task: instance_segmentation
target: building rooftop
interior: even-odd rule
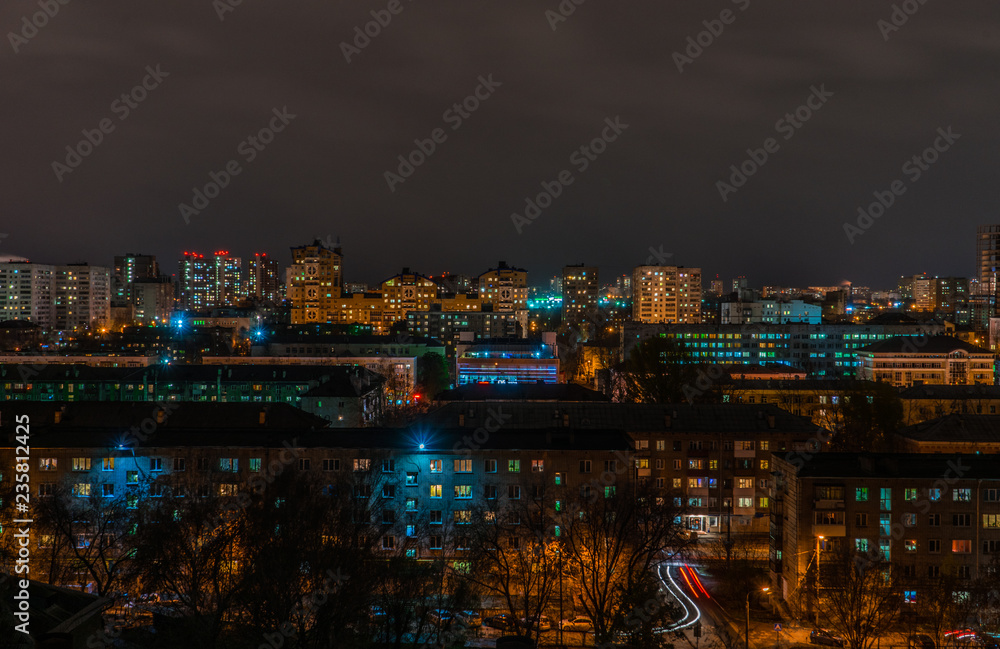
[[[805,458],[801,452],[775,453],[775,455],[796,465],[803,463],[797,471],[798,477],[819,478],[872,478],[876,479],[907,478],[942,479],[949,477],[956,477],[963,480],[974,479],[1000,480],[1000,455],[944,454],[930,454],[924,453],[908,454],[888,453],[868,454],[846,453],[819,453]]]
[[[597,401],[610,401],[609,397],[600,392],[574,384],[518,383],[520,384],[469,384],[439,393],[434,400],[442,402],[465,401],[556,401],[560,402]]]
[[[119,431],[123,434],[135,427],[142,431],[153,430],[185,429],[196,430],[203,436],[208,431],[278,429],[300,429],[304,431],[327,428],[329,421],[284,403],[171,402],[163,404],[152,402],[93,402],[20,401],[4,403],[0,408],[0,434],[10,440],[16,428],[15,415],[29,415],[33,443],[42,443],[45,436],[60,431],[84,432],[89,431]],[[161,423],[156,423],[161,406],[165,408]]]
[[[961,443],[975,442],[1000,443],[1000,415],[962,414],[951,414],[906,427],[897,432],[898,436],[922,442],[948,442]]]
[[[123,451],[127,449],[178,447],[203,448],[265,448],[282,449],[287,447],[374,450],[436,453],[468,450],[628,450],[633,444],[622,430],[571,430],[556,428],[523,429],[472,439],[468,429],[425,430],[392,428],[367,428],[312,430],[291,428],[270,430],[248,427],[244,431],[233,428],[215,431],[209,436],[202,430],[177,426],[172,426],[157,432],[144,441],[133,438],[116,450],[116,439],[105,431],[76,429],[46,428],[33,434],[33,444],[38,448],[98,448]]]
[[[0,380],[28,382],[82,382],[147,383],[247,383],[260,382],[307,383],[311,382],[345,384],[350,382],[352,376],[376,375],[368,370],[340,365],[289,365],[285,366],[263,365],[167,365],[157,364],[140,367],[97,367],[80,364],[53,364],[43,365],[15,364],[0,364]]]
[[[989,350],[972,345],[955,337],[938,335],[926,338],[921,340],[910,337],[894,337],[860,348],[858,352],[883,353],[932,353],[945,354],[957,351],[964,351],[970,353],[993,354]]]
[[[900,392],[900,398],[904,400],[927,399],[939,400],[976,399],[1000,399],[1000,386],[995,385],[975,384],[973,385],[915,385]]]
[[[467,401],[449,403],[419,418],[415,425],[427,429],[446,428],[460,426],[467,430],[475,430],[488,421],[497,422],[500,430],[555,427],[577,429],[616,429],[631,432],[686,432],[701,433],[778,432],[812,434],[824,432],[821,428],[812,423],[809,417],[794,415],[773,405],[727,404],[640,404],[601,402],[565,402],[561,403]]]

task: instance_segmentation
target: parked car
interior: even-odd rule
[[[830,646],[841,647],[845,645],[844,640],[836,636],[830,631],[823,629],[815,629],[810,632],[809,640],[811,644],[818,644]]]
[[[429,612],[429,615],[432,622],[443,624],[448,624],[455,620],[452,613],[443,609],[434,609]]]
[[[568,620],[564,620],[562,623],[562,629],[568,631],[589,632],[593,630],[593,623],[590,618],[582,616],[578,616]]]
[[[923,634],[913,634],[908,637],[908,645],[909,649],[936,649],[936,643],[929,635]]]
[[[456,616],[458,622],[467,627],[472,628],[477,628],[483,625],[483,620],[481,615],[479,612],[471,610],[464,610],[457,613]]]
[[[533,631],[537,628],[538,630],[543,632],[551,630],[553,627],[550,619],[546,616],[542,615],[539,619],[532,619],[522,618],[520,621],[521,626],[525,629]]]
[[[508,614],[497,614],[499,615],[490,616],[483,620],[484,625],[497,629],[504,630],[516,629],[519,626],[515,618]]]

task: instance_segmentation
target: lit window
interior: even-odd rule
[[[430,485],[430,498],[442,498],[443,489],[442,485],[438,484],[436,485]]]

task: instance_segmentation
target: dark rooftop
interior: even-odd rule
[[[0,404],[0,434],[14,434],[16,415],[29,415],[33,441],[38,442],[43,433],[57,430],[88,431],[130,430],[134,426],[151,427],[150,422],[156,422],[161,406],[165,409],[161,423],[155,424],[155,430],[182,429],[198,430],[202,434],[211,431],[250,429],[296,429],[309,430],[325,428],[328,424],[326,420],[284,403],[171,402],[163,404],[155,402],[87,402],[19,401]]]
[[[950,414],[945,416],[919,423],[899,430],[897,434],[902,437],[925,442],[977,442],[1000,443],[1000,415],[962,414]]]
[[[519,384],[469,384],[439,393],[434,400],[443,402],[458,401],[555,401],[564,402],[593,401],[610,401],[609,397],[600,392],[592,390],[576,384],[539,384],[521,383]]]
[[[900,392],[900,399],[1000,399],[1000,386],[995,385],[976,384],[972,385],[915,385]]]
[[[912,478],[932,479],[954,477],[965,480],[974,479],[1000,480],[1000,455],[942,454],[902,454],[888,453],[868,454],[846,453],[820,453],[804,458],[802,453],[776,453],[775,456],[797,464],[805,462],[797,471],[798,477],[821,478],[871,478],[875,479]]]
[[[500,427],[504,430],[555,427],[577,429],[617,429],[632,432],[667,432],[726,433],[774,431],[812,434],[823,431],[809,417],[794,415],[773,405],[731,404],[668,405],[601,402],[566,402],[558,403],[466,401],[449,403],[419,418],[413,426],[425,429],[458,427],[459,416],[464,415],[463,429],[473,430],[502,416]],[[769,417],[774,417],[774,427],[770,425]]]
[[[145,441],[130,439],[127,444],[128,449],[183,447],[268,448],[281,449],[287,446],[303,448],[360,449],[414,452],[423,451],[427,453],[468,449],[503,450],[626,450],[631,447],[631,441],[622,430],[571,430],[555,428],[523,429],[472,439],[468,429],[436,430],[432,432],[400,428],[366,428],[311,430],[302,429],[262,430],[258,427],[241,430],[233,428],[215,431],[209,435],[202,430],[172,427],[157,432]],[[66,430],[55,428],[31,435],[36,448],[115,448],[116,438],[102,430]]]
[[[955,337],[947,336],[933,336],[925,338],[919,338],[900,336],[880,341],[859,349],[858,352],[885,353],[949,353],[960,350],[971,353],[991,354],[990,350],[972,345]]]
[[[355,372],[355,368],[339,365],[228,365],[215,365],[187,364],[169,365],[157,364],[135,368],[117,367],[95,367],[79,364],[52,364],[42,365],[18,364],[0,364],[0,378],[18,378],[24,381],[54,381],[67,380],[83,382],[107,381],[116,382],[194,382],[213,383],[218,380],[224,382],[262,382],[273,381],[299,383],[314,381],[342,381]]]

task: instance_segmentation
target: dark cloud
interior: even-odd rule
[[[262,249],[278,255],[314,237],[342,236],[348,279],[376,281],[405,265],[427,271],[479,272],[501,259],[527,267],[538,282],[568,262],[600,264],[608,276],[645,260],[650,247],[673,251],[676,263],[702,266],[707,276],[745,274],[755,283],[822,284],[849,278],[860,284],[886,285],[902,273],[972,274],[975,225],[997,220],[999,11],[995,2],[927,0],[886,43],[876,23],[892,15],[893,2],[751,2],[666,3],[587,0],[553,32],[544,13],[558,2],[402,0],[403,9],[348,65],[339,46],[388,2],[241,3],[220,22],[211,0],[146,3],[70,1],[18,51],[0,50],[3,141],[4,251],[52,262],[80,259],[109,264],[114,253],[141,251],[159,254],[171,271],[180,250],[225,248],[246,255]],[[937,128],[950,126],[963,137],[867,231],[850,245],[842,224],[898,177],[905,160],[933,143]],[[285,106],[298,117],[202,213],[185,226],[177,207],[234,157],[241,142],[267,124],[273,108]],[[602,132],[604,118],[618,116],[630,126],[537,220],[517,234],[509,216],[570,165],[570,153]],[[715,184],[775,132],[775,124],[822,83],[834,96],[786,141],[739,191],[722,201]],[[446,128],[447,139],[393,194],[382,175],[437,127]],[[58,182],[50,164],[106,117],[116,128],[78,168]],[[491,75],[503,85],[455,132],[443,121],[443,112],[475,90],[480,75]],[[110,106],[156,63],[171,75],[123,121]],[[736,18],[681,74],[672,56],[726,8]],[[15,0],[0,6],[0,32],[19,31],[22,17],[39,10],[37,1]]]

